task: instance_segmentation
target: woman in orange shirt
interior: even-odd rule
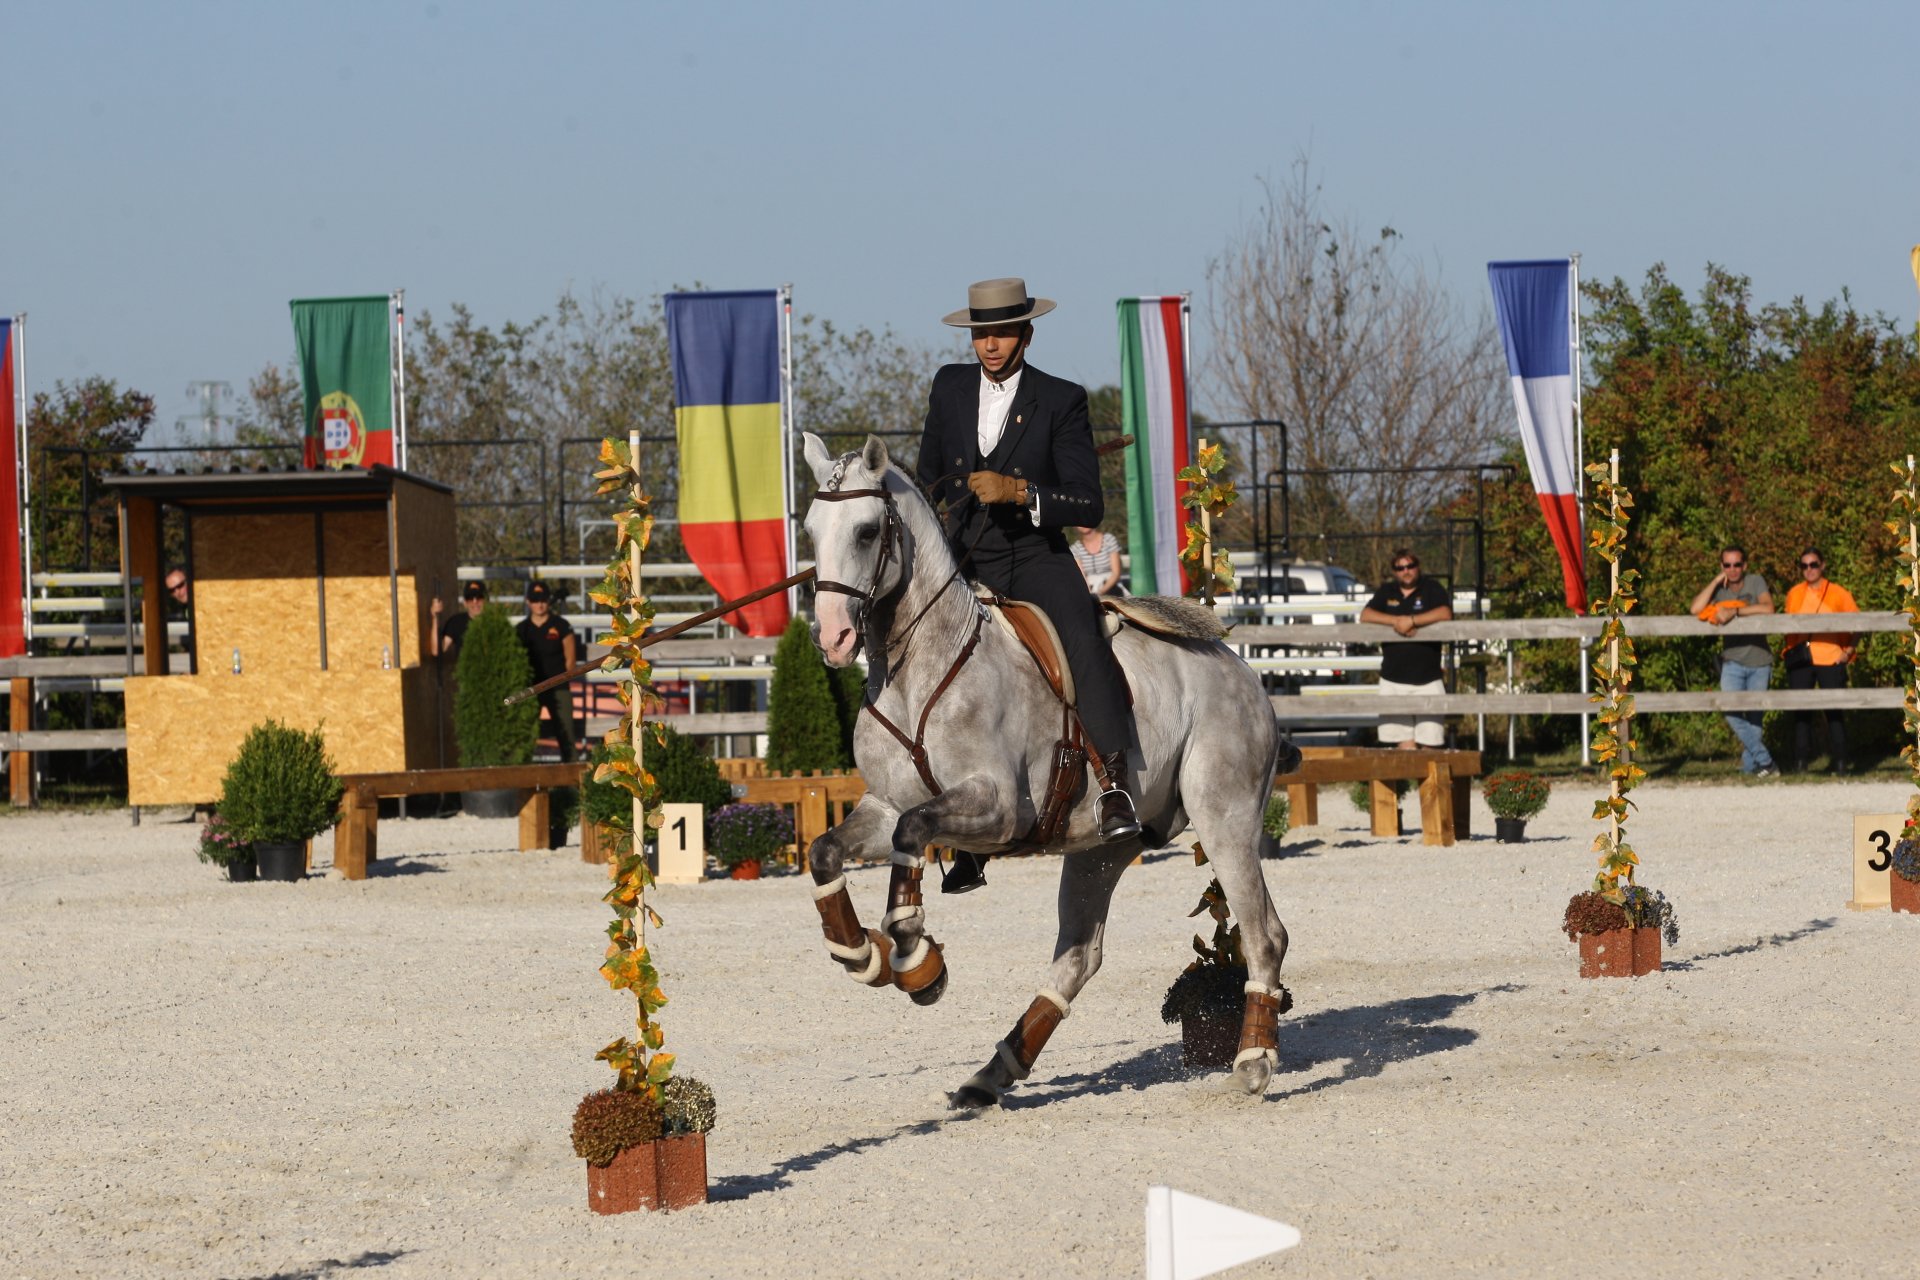
[[[1789,689],[1839,689],[1847,686],[1847,666],[1855,655],[1855,635],[1842,632],[1786,635],[1782,655]],[[1806,614],[1858,612],[1858,606],[1850,592],[1824,578],[1825,557],[1818,549],[1809,547],[1798,559],[1803,579],[1789,591],[1784,611],[1789,614]],[[1843,712],[1837,708],[1825,711],[1830,772],[1841,775],[1849,771]],[[1795,712],[1796,771],[1805,772],[1808,764],[1813,711]]]

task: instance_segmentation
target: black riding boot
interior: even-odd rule
[[[1131,795],[1131,784],[1126,750],[1122,749],[1102,756],[1109,788],[1101,793],[1098,802],[1099,831],[1104,841],[1112,842],[1138,835],[1142,830]]]
[[[950,869],[942,868],[941,893],[946,894],[964,893],[984,886],[987,882],[984,873],[984,866],[988,856],[961,850],[954,850]]]

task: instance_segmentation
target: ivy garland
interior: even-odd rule
[[[1190,513],[1179,558],[1192,586],[1188,593],[1211,602],[1216,596],[1233,591],[1234,579],[1227,551],[1215,548],[1203,516],[1220,519],[1238,499],[1233,480],[1216,478],[1227,467],[1222,447],[1216,443],[1198,449],[1194,464],[1179,471],[1175,479],[1189,486],[1179,501]]]
[[[612,650],[605,667],[629,673],[617,687],[623,710],[619,725],[607,736],[605,756],[595,769],[594,780],[613,784],[632,797],[645,829],[656,830],[664,824],[660,788],[635,749],[639,732],[650,732],[644,717],[649,701],[658,701],[650,683],[651,666],[640,647],[656,613],[640,579],[640,560],[649,541],[654,518],[629,444],[607,438],[600,447],[597,496],[625,493],[627,505],[613,514],[619,545],[603,579],[587,594],[612,612],[610,631],[599,639]],[[603,897],[615,917],[606,930],[609,941],[599,971],[614,991],[631,991],[637,1004],[636,1036],[618,1038],[594,1055],[618,1073],[616,1090],[642,1092],[657,1106],[663,1101],[663,1087],[672,1076],[675,1055],[661,1051],[665,1033],[653,1016],[668,1003],[646,943],[645,926],[661,927],[663,920],[645,901],[645,892],[655,884],[640,841],[631,829],[617,833],[607,873],[614,884]],[[664,726],[657,722],[649,728],[656,747],[664,743]]]
[[[1608,768],[1609,793],[1595,804],[1593,819],[1610,823],[1590,847],[1601,855],[1592,890],[1617,905],[1625,902],[1625,887],[1633,885],[1638,858],[1627,839],[1628,793],[1647,775],[1633,760],[1632,720],[1634,713],[1633,679],[1636,662],[1633,643],[1624,626],[1624,618],[1637,603],[1638,571],[1622,567],[1633,500],[1631,492],[1617,482],[1617,457],[1611,465],[1591,464],[1585,469],[1595,491],[1589,535],[1589,546],[1609,564],[1611,592],[1599,610],[1606,618],[1600,636],[1601,655],[1592,666],[1599,685],[1589,700],[1599,705],[1590,741],[1594,757]]]
[[[1913,455],[1908,455],[1904,465],[1892,464],[1891,470],[1903,483],[1892,492],[1891,503],[1900,517],[1885,525],[1896,540],[1899,570],[1896,582],[1904,591],[1903,611],[1909,622],[1907,657],[1912,669],[1902,709],[1907,740],[1900,753],[1916,786],[1920,789],[1920,475]],[[1920,839],[1920,790],[1909,799],[1903,840]]]

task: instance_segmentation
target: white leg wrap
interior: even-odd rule
[[[1256,981],[1249,980],[1244,985],[1243,992],[1271,996],[1273,993],[1272,989]]]
[[[1038,996],[1047,1000],[1058,1008],[1063,1020],[1070,1014],[1070,1003],[1065,996],[1054,990],[1042,988],[1037,992]]]
[[[843,873],[827,884],[814,886],[812,893],[813,899],[817,902],[833,896],[846,888],[846,881]]]
[[[883,918],[881,930],[889,932],[896,923],[913,918],[924,918],[924,909],[919,906],[903,906],[889,910]]]
[[[996,1045],[996,1054],[1000,1063],[1013,1081],[1024,1081],[1030,1072],[1019,1064],[1013,1048],[1007,1041],[1003,1040]]]
[[[1237,1070],[1241,1066],[1246,1063],[1264,1058],[1273,1067],[1277,1070],[1277,1054],[1273,1049],[1249,1048],[1239,1051],[1234,1060],[1233,1069]]]
[[[896,947],[889,958],[892,969],[897,973],[911,971],[923,962],[929,949],[929,940],[922,936],[911,956],[904,957]]]
[[[924,858],[917,854],[904,853],[897,850],[892,853],[890,861],[895,866],[902,866],[915,869],[924,867]]]
[[[873,949],[871,941],[864,938],[859,947],[847,947],[829,940],[824,944],[834,958],[862,965],[866,964]]]
[[[875,979],[878,978],[886,961],[886,957],[878,947],[874,947],[869,940],[868,947],[868,954],[864,971],[848,970],[852,978],[863,985],[873,985]]]

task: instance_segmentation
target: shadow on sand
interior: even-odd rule
[[[248,1280],[322,1280],[348,1271],[382,1267],[406,1255],[406,1250],[392,1251],[367,1251],[349,1260],[329,1259],[293,1270],[281,1271],[252,1278]]]
[[[886,1133],[834,1142],[812,1151],[793,1156],[776,1164],[764,1175],[733,1175],[712,1180],[709,1189],[709,1201],[738,1201],[759,1193],[781,1189],[791,1185],[794,1175],[808,1172],[839,1155],[866,1150],[901,1138],[931,1134],[950,1123],[970,1118],[967,1113],[957,1112],[951,1117],[943,1117],[900,1126]]]
[[[1662,970],[1683,971],[1694,969],[1698,964],[1750,954],[1766,948],[1778,948],[1833,928],[1837,921],[1835,917],[1813,919],[1792,931],[1756,938],[1750,943],[1741,944],[1694,956],[1686,960],[1663,960]]]

